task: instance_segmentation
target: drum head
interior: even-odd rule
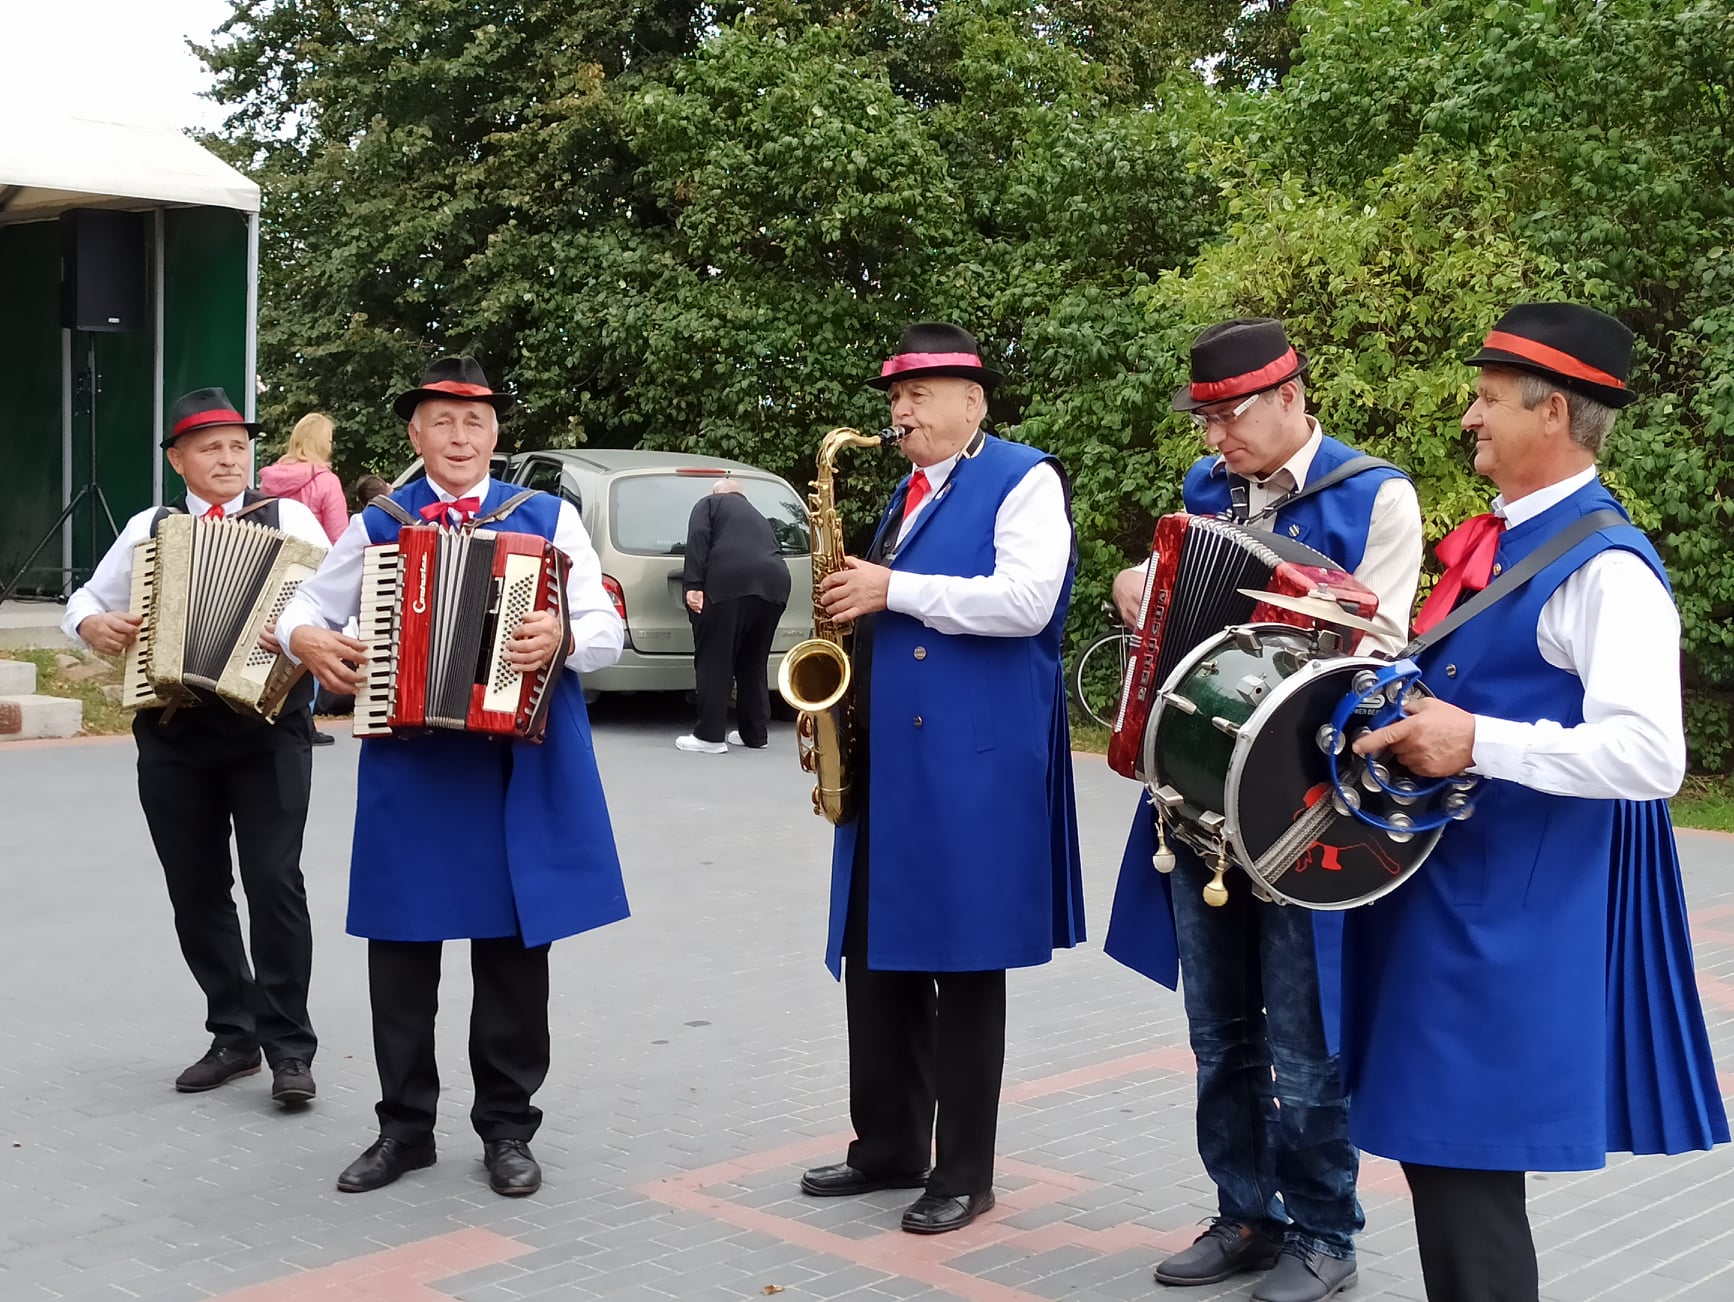
[[[1240,731],[1225,788],[1225,831],[1243,868],[1249,871],[1305,816],[1333,798],[1327,757],[1318,740],[1336,708],[1350,692],[1356,673],[1387,663],[1371,657],[1353,656],[1314,661],[1283,681]],[[1367,903],[1400,885],[1422,862],[1440,837],[1440,830],[1416,834],[1403,842],[1341,810],[1335,810],[1288,864],[1275,863],[1254,875],[1275,899],[1315,909],[1344,909]],[[1388,795],[1362,786],[1355,788],[1366,807],[1387,815],[1402,810]]]

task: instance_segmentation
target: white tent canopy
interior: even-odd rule
[[[48,219],[68,207],[144,208],[167,204],[203,205],[256,213],[260,205],[260,187],[173,127],[79,118],[51,118],[33,112],[28,123],[13,121],[0,134],[0,222]]]

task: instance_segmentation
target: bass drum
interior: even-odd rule
[[[1443,830],[1405,831],[1427,801],[1423,783],[1385,761],[1366,761],[1348,749],[1377,708],[1398,703],[1375,696],[1361,705],[1341,733],[1330,726],[1334,711],[1390,662],[1360,655],[1313,659],[1281,679],[1237,732],[1224,785],[1224,836],[1233,857],[1273,899],[1313,909],[1341,910],[1367,903],[1397,888],[1414,873],[1436,844]],[[1345,781],[1342,792],[1333,787],[1328,754],[1334,748]],[[1387,831],[1356,816],[1356,808],[1391,826]],[[1425,692],[1416,682],[1407,691]]]

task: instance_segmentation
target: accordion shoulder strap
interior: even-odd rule
[[[245,504],[229,515],[229,519],[238,519],[259,511],[277,501],[276,497],[266,496],[258,496]]]
[[[1254,523],[1283,509],[1367,471],[1382,468],[1388,468],[1404,474],[1400,467],[1387,460],[1366,454],[1358,454],[1317,479],[1271,503],[1250,518],[1246,523]]]
[[[367,505],[380,510],[401,525],[413,525],[418,523],[417,519],[388,495],[381,494],[371,499]]]
[[[520,506],[539,494],[539,490],[527,489],[514,495],[492,511],[475,519],[472,523],[478,527],[499,521],[507,517]]]

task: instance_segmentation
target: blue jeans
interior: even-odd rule
[[[1337,1057],[1328,1051],[1321,1017],[1312,916],[1306,909],[1258,901],[1244,872],[1233,868],[1226,879],[1229,901],[1218,909],[1204,904],[1201,892],[1210,875],[1195,855],[1178,846],[1171,883],[1184,999],[1197,1067],[1197,1131],[1200,1156],[1219,1193],[1220,1217],[1266,1229],[1291,1244],[1339,1258],[1349,1257],[1364,1219],[1355,1191],[1359,1154],[1348,1138],[1348,1108]]]

